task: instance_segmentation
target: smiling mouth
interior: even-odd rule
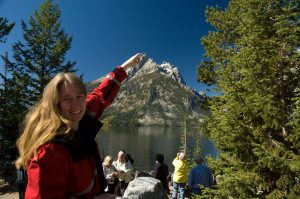
[[[81,113],[80,109],[79,111],[74,111],[70,113],[72,114],[77,114]]]

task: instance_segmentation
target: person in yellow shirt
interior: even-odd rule
[[[177,199],[178,187],[180,191],[180,199],[184,199],[185,190],[185,186],[188,180],[188,168],[187,164],[185,160],[185,154],[183,153],[177,153],[177,155],[173,161],[172,163],[174,166],[173,183],[173,193],[172,197],[173,199]]]

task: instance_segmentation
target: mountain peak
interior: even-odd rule
[[[128,77],[122,85],[116,99],[109,108],[105,110],[102,116],[103,122],[110,125],[131,126],[184,126],[188,121],[189,125],[196,126],[201,124],[203,115],[207,114],[208,110],[203,102],[205,99],[205,95],[199,93],[186,85],[177,67],[165,61],[158,65],[153,59],[149,58],[144,55],[140,63],[136,66],[127,70]],[[97,85],[95,81],[87,85],[88,90],[92,90]]]
[[[166,61],[164,61],[160,64],[157,64],[153,59],[148,57],[144,54],[140,63],[136,66],[127,70],[128,77],[126,81],[130,81],[130,79],[133,79],[142,75],[154,73],[158,73],[166,76],[172,79],[176,82],[180,84],[183,88],[202,98],[206,98],[204,92],[198,92],[195,90],[186,85],[185,81],[184,80],[177,67]]]
[[[177,83],[183,88],[189,92],[203,99],[207,97],[205,95],[203,91],[198,92],[194,89],[189,87],[185,82],[177,67],[166,61],[164,61],[160,64],[157,64],[153,59],[148,57],[144,54],[140,63],[134,67],[126,70],[128,77],[124,82],[128,82],[134,79],[145,75],[154,73],[155,74],[160,74],[165,76],[171,79],[175,82]],[[91,85],[95,85],[102,81],[104,77],[102,77],[89,83],[87,83],[88,89],[89,91],[94,86],[89,86]]]
[[[132,78],[134,78],[141,75],[153,73],[159,73],[167,76],[171,78],[175,81],[184,86],[186,85],[183,78],[179,72],[178,68],[174,66],[168,62],[167,61],[163,61],[163,63],[159,64],[156,63],[153,59],[149,58],[145,55],[144,55],[140,64],[139,64],[133,68],[127,70],[128,78],[128,80]]]

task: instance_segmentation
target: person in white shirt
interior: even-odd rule
[[[118,171],[119,185],[118,195],[123,196],[124,193],[128,185],[131,180],[132,176],[132,167],[130,161],[126,161],[125,157],[125,153],[124,151],[120,151],[118,154],[118,158],[117,161],[114,161],[113,164],[117,170]]]
[[[117,176],[118,174],[118,172],[114,165],[111,164],[113,163],[112,156],[109,155],[105,157],[103,164],[103,169],[104,175],[108,185],[105,191],[109,193],[114,194],[115,192],[115,188],[117,184],[118,180]]]

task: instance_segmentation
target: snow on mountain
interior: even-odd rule
[[[149,58],[145,55],[144,55],[140,64],[139,64],[133,68],[128,69],[127,72],[128,76],[127,81],[128,81],[141,75],[153,73],[159,73],[169,77],[179,84],[184,88],[190,92],[200,97],[205,98],[205,94],[202,92],[198,92],[194,89],[193,89],[186,85],[185,81],[184,80],[177,67],[173,66],[173,65],[166,61],[165,61],[161,64],[157,64],[157,63],[152,60],[154,59]]]

